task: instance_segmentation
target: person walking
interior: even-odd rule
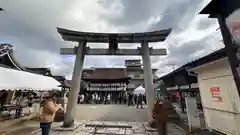
[[[81,94],[79,94],[78,97],[77,104],[80,104],[81,98]]]
[[[139,96],[135,95],[134,96],[133,100],[134,102],[134,106],[137,105],[137,97]]]
[[[100,94],[98,94],[98,96],[97,101],[99,105],[101,101],[101,99]]]
[[[85,100],[85,98],[84,94],[81,94],[81,98],[80,103],[83,104]]]
[[[29,114],[29,115],[32,114],[32,110],[33,100],[33,94],[31,93],[29,93],[28,100]]]
[[[54,119],[56,113],[59,109],[63,109],[60,105],[56,103],[56,98],[54,97],[48,96],[48,98],[47,96],[43,102],[42,107],[42,111],[40,117],[40,127],[42,130],[42,135],[49,135],[51,129],[51,125]]]
[[[140,104],[141,108],[142,110],[143,108],[143,103],[142,105],[143,97],[141,93],[138,95],[137,104],[137,108],[138,108]]]
[[[131,93],[129,93],[128,100],[128,106],[132,106],[133,104],[133,94]]]
[[[107,96],[107,101],[109,105],[111,102],[111,95],[109,93]]]
[[[16,99],[16,104],[18,107],[18,109],[16,111],[16,116],[14,117],[18,118],[22,116],[23,114],[22,115],[24,104],[25,106],[25,101],[23,93],[19,93],[19,95]]]

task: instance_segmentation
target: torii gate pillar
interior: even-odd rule
[[[72,75],[72,79],[71,86],[69,94],[67,107],[66,112],[64,119],[63,127],[72,127],[74,124],[74,120],[76,112],[77,100],[79,94],[81,81],[82,72],[84,61],[85,54],[87,41],[81,41],[78,46],[76,50],[76,56],[73,73]]]
[[[146,92],[146,97],[148,108],[147,107],[148,113],[148,118],[149,122],[152,121],[153,117],[152,119],[152,111],[154,106],[155,100],[155,95],[153,81],[153,77],[151,65],[150,54],[149,50],[150,51],[149,47],[148,42],[145,41],[141,43],[141,52],[143,63],[144,76],[144,80]]]

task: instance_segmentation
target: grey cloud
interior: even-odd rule
[[[0,35],[1,39],[9,43],[13,44],[15,49],[14,52],[16,58],[23,66],[34,67],[51,67],[56,74],[63,73],[61,71],[71,67],[72,63],[64,63],[61,59],[59,52],[59,48],[64,46],[64,43],[61,39],[57,32],[56,28],[58,23],[58,19],[64,11],[68,4],[67,2],[57,0],[49,1],[43,1],[21,0],[17,1],[11,0],[6,1],[2,1],[1,4],[7,12],[0,14],[1,19],[0,24]]]
[[[51,4],[55,3],[53,2],[47,2],[42,1],[34,2],[30,0],[25,0],[14,2],[14,4],[12,4],[11,0],[8,1],[3,3],[4,7],[8,11],[0,17],[4,19],[0,21],[0,28],[1,30],[0,35],[9,36],[14,37],[20,39],[24,39],[22,40],[28,43],[24,44],[32,48],[36,47],[38,49],[49,49],[53,50],[58,48],[62,45],[59,41],[59,38],[56,30],[57,18],[64,8],[64,7],[63,3],[59,2],[54,2],[58,5],[54,5],[57,7],[53,7]]]
[[[202,19],[198,22],[197,29],[199,30],[203,30],[207,29],[212,26],[217,24],[217,20],[215,19],[204,18]]]
[[[72,72],[73,64],[73,60],[67,60],[62,58],[59,53],[59,48],[67,45],[61,38],[55,28],[60,25],[63,26],[68,26],[74,29],[81,28],[81,22],[68,20],[68,16],[66,16],[65,11],[68,10],[68,6],[74,2],[55,0],[47,1],[49,0],[40,0],[36,1],[30,0],[9,0],[1,1],[1,3],[1,7],[7,11],[0,14],[1,21],[0,22],[0,34],[1,40],[7,41],[15,46],[15,55],[17,60],[21,63],[27,66],[37,67],[44,66],[50,66],[56,74],[69,74]],[[123,14],[119,16],[100,15],[101,19],[105,21],[110,25],[119,28],[123,28],[124,31],[130,32],[147,31],[172,27],[173,29],[173,33],[171,37],[185,30],[195,16],[201,1],[179,0],[136,0],[138,1],[130,0],[117,0],[123,6]],[[200,45],[203,41],[192,41],[178,47],[168,47],[169,55],[162,57],[152,57],[151,59],[152,63],[161,63],[174,62],[177,64],[183,64],[185,61],[190,60],[194,57],[193,55],[196,50],[203,50],[207,47]],[[123,65],[125,59],[135,58],[137,57],[87,57],[85,60],[85,66],[119,66]],[[107,9],[111,7],[114,1],[110,0],[98,0],[97,2]],[[148,20],[152,17],[160,17],[159,21],[151,26],[148,26]],[[206,28],[208,24],[204,24],[200,23],[198,27],[201,28]],[[123,45],[124,47],[129,46],[140,46],[131,44],[129,45]]]
[[[199,7],[202,3],[204,1],[200,1],[184,0],[183,1],[176,3],[168,7],[162,14],[162,18],[157,22],[151,26],[149,28],[150,32],[152,30],[160,29],[173,28],[173,32],[176,33],[180,32],[186,29],[194,18],[196,17]]]
[[[120,0],[120,4],[124,5],[123,6],[123,15],[119,17],[110,16],[112,17],[102,15],[104,17],[114,24],[122,26],[122,25],[131,27],[132,26],[137,25],[135,24],[140,23],[143,21],[147,21],[150,17],[155,16],[159,16],[162,10],[163,11],[168,5],[169,4],[175,2],[169,2],[166,0],[162,1],[156,0],[147,0],[149,1],[143,0],[138,0],[137,2],[132,0]],[[111,6],[111,2],[113,1],[109,1],[102,4],[106,7],[107,7]],[[139,28],[141,29],[140,26]]]
[[[223,47],[223,44],[220,43],[220,39],[219,41],[218,38],[215,40],[211,40],[209,39],[214,37],[213,36],[211,33],[210,35],[206,35],[204,38],[197,40],[190,41],[182,44],[179,46],[170,45],[168,46],[169,54],[164,59],[159,57],[158,58],[159,61],[163,61],[158,64],[158,67],[165,66],[166,66],[169,64],[173,64],[178,67],[183,65],[196,59],[200,57],[210,53],[214,51]],[[211,42],[208,42],[209,41]]]

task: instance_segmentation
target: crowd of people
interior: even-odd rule
[[[143,104],[146,104],[146,98],[145,94],[140,94],[136,95],[132,93],[129,93],[125,95],[120,94],[116,96],[116,94],[106,93],[105,94],[99,93],[91,93],[93,94],[87,93],[83,93],[85,94],[79,94],[78,99],[78,104],[127,104],[129,106],[134,106],[143,108]]]
[[[140,107],[143,108],[143,104],[146,104],[146,95],[142,94],[141,93],[137,95],[131,93],[129,94],[128,95],[128,106],[136,106],[136,108]]]

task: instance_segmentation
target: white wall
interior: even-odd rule
[[[193,70],[198,73],[198,80],[200,92],[204,109],[206,123],[208,127],[208,128],[217,130],[226,134],[233,135],[240,135],[240,101],[239,97],[233,77],[229,66],[228,60],[226,58],[198,67]],[[222,97],[222,101],[217,101],[212,98],[212,94],[209,90],[214,87],[219,87],[220,89],[220,96]]]
[[[129,88],[133,88],[134,89],[140,84],[144,84],[144,80],[142,79],[132,79],[130,80],[128,86],[129,84]]]

